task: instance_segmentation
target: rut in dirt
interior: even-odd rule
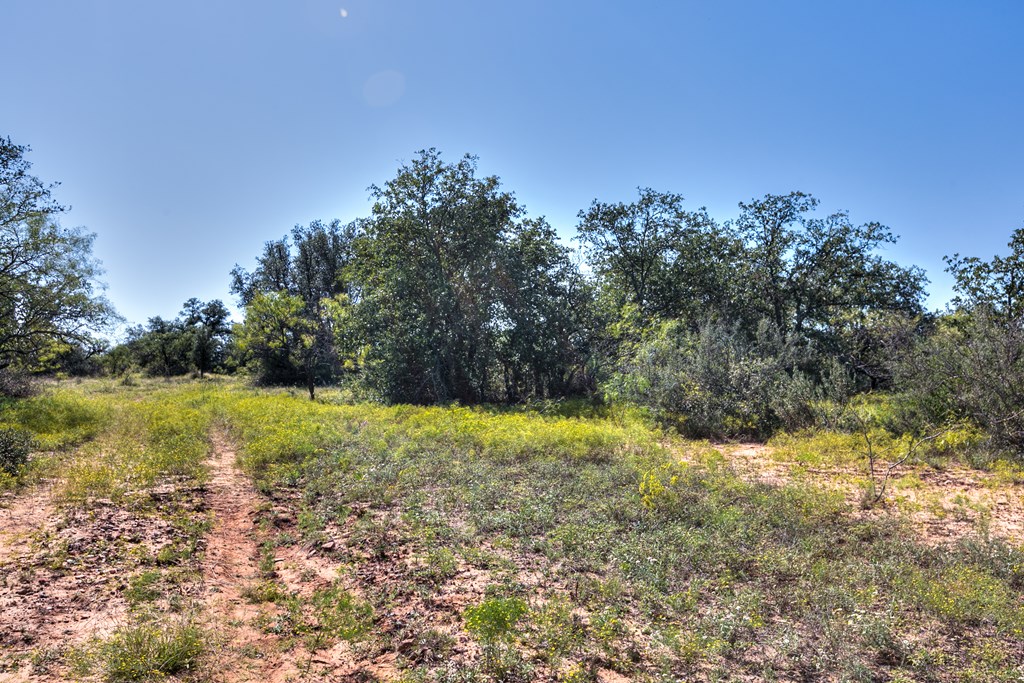
[[[342,564],[311,546],[274,542],[275,538],[299,536],[293,505],[259,495],[250,479],[237,468],[235,451],[226,435],[217,432],[212,436],[213,452],[208,463],[210,479],[206,487],[207,510],[213,514],[213,525],[206,538],[204,559],[201,564],[203,614],[214,640],[213,659],[205,667],[209,680],[227,683],[282,683],[286,681],[339,681],[392,680],[398,677],[392,653],[369,659],[344,641],[326,643],[311,653],[301,640],[266,628],[284,611],[280,605],[252,600],[251,588],[271,582],[288,595],[302,599],[339,583]]]
[[[279,680],[275,674],[284,669],[294,670],[275,649],[272,641],[252,625],[261,612],[244,598],[245,588],[257,582],[260,576],[255,524],[260,498],[250,482],[235,466],[235,452],[223,434],[213,436],[213,453],[209,461],[210,479],[206,488],[207,508],[213,515],[213,525],[206,539],[204,557],[201,566],[203,588],[202,594],[205,616],[211,630],[218,639],[215,665],[208,667],[215,680],[229,682]]]

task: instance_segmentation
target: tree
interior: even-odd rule
[[[300,297],[283,291],[257,292],[245,310],[245,321],[237,329],[237,339],[242,352],[254,355],[260,363],[261,378],[268,382],[278,377],[296,379],[294,374],[297,369],[302,373],[300,377],[308,391],[310,400],[315,400],[315,388],[324,365],[334,357],[333,345],[335,321],[342,318],[345,302],[339,299],[322,299],[317,303],[318,309],[315,314],[310,314],[309,305]]]
[[[224,348],[231,331],[228,321],[230,313],[219,299],[204,303],[195,298],[190,298],[184,305],[181,316],[186,331],[192,338],[190,358],[194,368],[198,371],[200,378],[222,360]]]
[[[958,254],[944,257],[947,266],[946,271],[953,276],[956,296],[951,303],[955,309],[969,310],[984,308],[997,317],[1009,318],[1018,317],[1024,314],[1024,228],[1018,228],[1012,234],[1009,244],[1011,251],[1007,257],[996,256],[990,261],[983,261],[976,257],[962,257]]]
[[[196,298],[191,298],[183,304],[182,311],[173,319],[167,320],[159,316],[151,317],[145,326],[137,325],[128,329],[125,342],[108,352],[108,367],[121,369],[126,361],[150,375],[174,376],[194,371],[201,376],[223,363],[226,348],[231,332],[228,321],[229,312],[219,299],[204,303]]]
[[[373,213],[356,245],[355,274],[358,293],[355,310],[365,354],[366,379],[387,401],[425,403],[455,400],[468,403],[560,394],[579,379],[580,358],[575,317],[584,303],[568,253],[555,240],[554,231],[541,219],[527,219],[512,194],[501,189],[498,177],[476,177],[476,159],[468,155],[449,165],[436,149],[425,150],[382,186],[372,186]]]
[[[495,310],[495,356],[501,371],[501,383],[504,388],[504,400],[511,403],[530,397],[565,396],[594,388],[594,379],[588,371],[587,361],[590,356],[593,326],[592,313],[592,291],[574,264],[567,249],[558,244],[553,228],[542,220],[524,220],[520,230],[510,237],[500,258],[502,268],[496,271],[495,293],[498,304]]]
[[[740,204],[741,214],[735,226],[746,245],[746,261],[741,279],[747,283],[749,307],[746,316],[753,323],[762,318],[770,320],[782,335],[794,334],[828,338],[837,317],[852,312],[895,311],[911,316],[921,313],[926,279],[921,268],[900,266],[876,253],[881,246],[895,242],[896,238],[888,228],[875,222],[854,226],[846,212],[838,212],[822,218],[808,216],[819,205],[816,199],[799,191],[785,195],[770,195]]]
[[[341,371],[342,362],[338,352],[348,351],[335,343],[346,336],[339,331],[340,321],[346,321],[352,287],[347,272],[353,257],[353,242],[362,229],[360,221],[344,225],[335,220],[327,224],[317,220],[306,226],[295,226],[290,237],[267,243],[254,271],[249,273],[237,265],[232,272],[232,291],[245,307],[245,320],[239,332],[240,349],[252,355],[258,364],[260,380],[269,383],[304,384],[313,400],[317,382],[330,381]]]
[[[657,307],[657,291],[665,277],[667,268],[667,255],[685,228],[688,214],[682,209],[682,196],[669,193],[659,193],[647,188],[639,188],[639,200],[630,204],[593,202],[588,210],[579,212],[578,240],[582,243],[598,273],[608,279],[612,287],[621,292],[627,302],[636,306],[647,321]]]
[[[62,228],[56,218],[67,209],[51,198],[52,185],[47,185],[29,173],[31,165],[24,157],[29,148],[0,137],[0,369],[38,369],[42,358],[56,347],[78,346],[86,349],[102,347],[94,334],[106,328],[117,318],[113,308],[99,293],[101,268],[91,252],[95,236],[77,228]]]
[[[125,345],[129,350],[135,364],[147,374],[154,376],[160,375],[167,377],[186,374],[189,370],[192,341],[180,318],[168,320],[157,315],[148,320],[146,326],[136,325],[127,330]]]
[[[740,248],[739,242],[725,227],[717,225],[703,209],[691,212],[682,208],[683,197],[677,194],[657,192],[649,188],[639,188],[636,202],[611,204],[594,201],[588,210],[580,212],[577,239],[582,245],[592,267],[621,310],[630,307],[636,312],[641,328],[651,328],[655,320],[684,319],[694,330],[701,320],[708,317],[730,317],[736,288],[733,275]]]
[[[966,419],[983,429],[996,449],[1010,449],[1019,457],[1024,451],[1024,228],[1013,231],[1009,244],[1010,254],[984,261],[976,257],[963,257],[958,254],[946,257],[947,271],[953,276],[956,295],[951,303],[952,311],[939,318],[930,334],[921,336],[911,350],[898,356],[894,364],[899,387],[906,392],[922,421],[939,424]]]

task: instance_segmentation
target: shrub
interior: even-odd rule
[[[675,422],[688,434],[698,437],[726,438],[740,436],[764,437],[782,427],[792,429],[812,424],[815,420],[814,405],[828,397],[828,383],[813,378],[798,368],[808,360],[807,349],[774,333],[770,325],[762,325],[753,341],[738,328],[715,322],[706,323],[694,333],[677,322],[670,322],[663,325],[654,336],[638,347],[609,385],[610,393],[651,409],[664,421]],[[824,374],[823,379],[831,379],[831,374]]]
[[[36,388],[29,377],[23,373],[16,372],[9,369],[0,370],[0,396],[16,398],[26,398],[31,396],[35,393]]]
[[[921,424],[957,422],[967,420],[983,429],[996,451],[1024,452],[1024,318],[999,316],[980,308],[968,314],[962,312],[943,318],[933,333],[893,361],[899,388],[905,392],[906,427],[921,429]]]
[[[16,477],[27,462],[33,443],[32,435],[27,431],[15,428],[0,427],[0,472]]]

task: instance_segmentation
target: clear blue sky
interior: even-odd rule
[[[130,322],[175,314],[187,297],[229,299],[227,274],[236,261],[249,268],[263,243],[315,218],[348,220],[368,213],[367,185],[384,182],[419,149],[437,146],[452,161],[466,151],[480,156],[480,171],[499,175],[533,215],[545,215],[566,239],[574,233],[577,212],[592,201],[629,200],[639,185],[678,193],[722,219],[736,214],[736,202],[771,192],[802,190],[818,196],[824,210],[848,209],[856,222],[881,221],[903,237],[889,256],[925,267],[932,280],[930,306],[941,307],[950,295],[941,257],[956,251],[988,257],[1003,250],[1012,230],[1024,222],[1024,1],[871,1],[645,2],[322,0],[145,2],[137,0],[3,0],[5,66],[0,98],[0,133],[31,147],[35,174],[64,183],[56,196],[74,207],[64,222],[98,232],[96,252],[106,266],[109,297]]]

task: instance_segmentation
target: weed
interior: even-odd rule
[[[326,529],[326,520],[322,514],[308,508],[304,508],[297,514],[297,525],[302,538],[305,543],[309,545],[316,545],[320,544],[326,540],[325,527]]]
[[[572,605],[569,600],[563,597],[553,597],[537,608],[531,611],[529,617],[537,633],[537,645],[542,658],[550,665],[557,667],[561,660],[575,652],[583,643],[584,633],[580,621],[572,612]]]
[[[157,599],[160,595],[159,585],[161,578],[161,572],[151,570],[145,571],[130,578],[128,584],[128,588],[123,592],[123,596],[130,605],[138,605],[142,603],[151,602]]]
[[[282,600],[287,597],[287,593],[278,583],[264,580],[251,584],[243,589],[241,594],[244,599],[253,604],[270,603],[274,603]]]
[[[965,499],[954,513],[980,522],[978,536],[936,551],[916,541],[908,527],[884,510],[855,516],[842,496],[816,486],[813,473],[786,486],[746,482],[707,444],[681,441],[626,413],[551,405],[506,409],[372,405],[345,401],[311,403],[283,392],[143,382],[136,388],[61,390],[18,402],[54,400],[54,431],[3,416],[4,424],[65,445],[74,441],[71,415],[92,413],[78,433],[92,435],[65,454],[67,481],[58,491],[65,502],[84,503],[101,496],[152,507],[139,493],[159,481],[202,483],[208,429],[221,419],[239,441],[240,465],[279,501],[283,485],[302,501],[294,534],[307,544],[336,529],[364,598],[358,599],[338,585],[310,594],[290,594],[273,581],[275,547],[297,539],[277,533],[269,513],[260,552],[261,579],[246,589],[246,599],[264,605],[260,626],[314,652],[341,638],[362,642],[377,614],[410,602],[410,621],[374,645],[398,648],[421,668],[408,671],[408,680],[451,681],[553,679],[593,682],[600,668],[613,668],[638,679],[707,678],[851,680],[909,672],[920,681],[953,679],[966,667],[970,642],[990,642],[970,672],[974,680],[1002,680],[1019,659],[1024,560],[1018,550],[986,534],[984,513]],[[781,458],[820,464],[864,465],[855,434],[820,431],[776,436]],[[462,611],[466,629],[480,645],[481,659],[473,661],[474,648],[451,648],[450,636],[428,630],[408,641],[383,642],[416,633],[451,604],[443,598],[481,575],[492,585],[479,603]],[[181,565],[196,551],[208,518],[172,514],[176,540],[158,556],[158,566]],[[906,445],[884,424],[882,407],[870,438],[881,459]],[[129,587],[130,599],[141,605],[175,570],[163,569],[159,583],[138,574]],[[970,439],[956,439],[921,453],[924,458],[953,458]],[[1013,481],[1020,473],[995,463],[989,478]],[[916,644],[933,635],[941,642],[933,649]],[[31,459],[49,468],[56,459],[44,456]]]
[[[150,678],[171,675],[193,669],[204,650],[205,635],[200,628],[187,621],[167,624],[144,624],[125,627],[118,630],[107,640],[100,645],[98,652],[105,680],[112,682],[145,680]]]
[[[305,622],[302,630],[305,636],[305,644],[310,654],[310,665],[314,654],[322,648],[338,640],[352,641],[366,633],[372,617],[372,609],[369,605],[357,600],[340,585],[336,584],[328,588],[318,590],[308,599],[308,604],[311,609],[311,618]]]
[[[64,660],[65,654],[65,650],[59,647],[55,648],[51,647],[33,651],[29,660],[31,668],[32,674],[39,676],[50,674],[52,667]]]
[[[275,550],[276,546],[272,540],[266,540],[260,547],[260,557],[258,567],[262,576],[267,579],[272,578],[275,574],[276,561],[275,554]]]
[[[514,629],[517,623],[528,611],[528,607],[522,599],[516,598],[495,598],[487,599],[477,605],[466,608],[463,614],[467,629],[473,636],[486,643],[502,640],[510,640],[514,635]]]
[[[422,575],[434,584],[439,584],[449,579],[455,575],[458,567],[456,556],[449,548],[439,547],[428,551],[426,559],[426,564],[422,571]]]

